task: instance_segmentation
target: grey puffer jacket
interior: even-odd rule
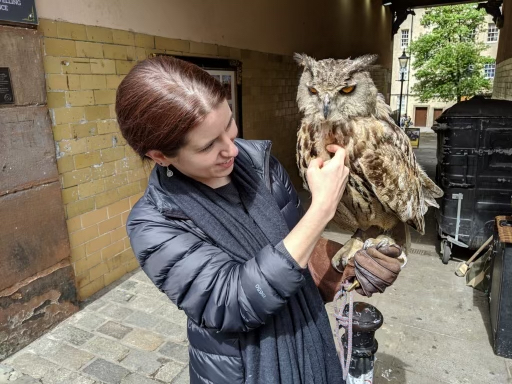
[[[155,167],[144,195],[133,208],[128,219],[127,228],[133,250],[142,268],[155,285],[188,315],[188,329],[191,383],[244,383],[244,369],[238,333],[249,331],[263,324],[265,319],[262,315],[276,313],[287,301],[283,298],[293,295],[304,283],[304,272],[280,244],[276,247],[266,246],[252,259],[242,264],[236,263],[230,256],[215,245],[179,208],[173,201],[171,196],[163,191],[159,181],[165,174]],[[239,155],[250,159],[256,172],[262,177],[274,196],[290,230],[294,227],[302,215],[299,199],[284,168],[270,153],[271,142],[267,141],[248,141],[236,139]],[[256,292],[245,292],[243,287],[267,284],[260,289],[274,294],[266,296],[271,300],[251,300]],[[229,273],[235,267],[242,269],[238,273]]]

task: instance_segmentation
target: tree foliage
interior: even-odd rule
[[[495,62],[493,58],[481,54],[486,48],[486,44],[478,40],[478,32],[486,29],[485,14],[483,10],[477,10],[474,4],[459,5],[439,7],[427,9],[420,23],[430,31],[422,35],[416,40],[411,43],[410,52],[413,58],[412,66],[415,70],[416,83],[412,90],[422,102],[436,99],[444,101],[460,101],[463,96],[468,97],[491,90],[492,82],[484,77],[484,65]]]

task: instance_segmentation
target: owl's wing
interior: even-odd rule
[[[419,166],[417,164],[407,137],[404,132],[405,139],[401,136],[401,132],[395,131],[396,136],[391,139],[380,140],[367,147],[359,158],[358,163],[362,176],[371,187],[374,193],[385,209],[397,215],[399,219],[423,234],[425,225],[423,216],[428,207],[424,197],[424,188]]]

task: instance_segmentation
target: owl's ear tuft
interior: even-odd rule
[[[314,59],[305,54],[294,53],[294,59],[297,63],[298,65],[306,68],[310,67]]]
[[[374,54],[368,54],[356,58],[353,60],[352,67],[356,68],[360,71],[369,69],[370,66],[378,59],[378,55]]]

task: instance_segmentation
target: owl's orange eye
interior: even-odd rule
[[[354,91],[355,87],[356,86],[349,86],[342,88],[340,92],[346,94],[348,94]]]
[[[309,87],[308,89],[311,94],[315,94],[315,95],[319,92],[313,87]]]

